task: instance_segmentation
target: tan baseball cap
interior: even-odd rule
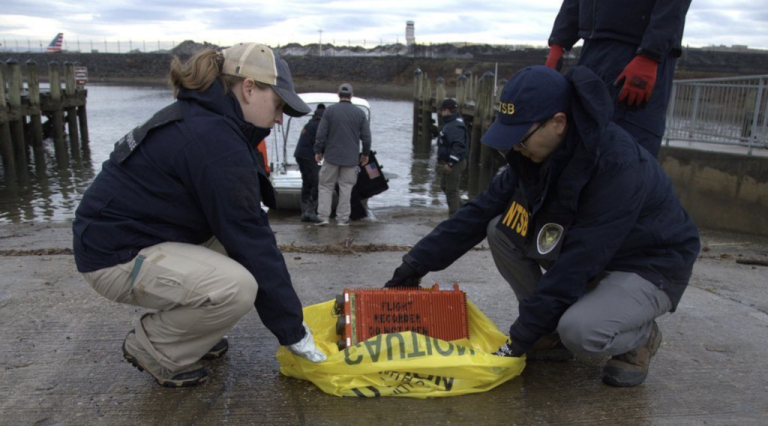
[[[286,62],[265,45],[254,43],[241,43],[221,51],[225,59],[221,73],[246,78],[251,78],[256,81],[271,85],[275,91],[285,103],[284,112],[288,115],[294,117],[302,116],[311,112],[311,108],[296,94],[289,68]]]

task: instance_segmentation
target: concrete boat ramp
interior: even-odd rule
[[[229,334],[231,349],[223,359],[209,363],[213,378],[198,388],[175,390],[163,389],[122,359],[120,346],[132,323],[144,310],[109,302],[94,292],[77,273],[71,251],[70,223],[0,225],[0,425],[283,425],[400,425],[419,424],[528,425],[533,424],[640,425],[768,425],[768,267],[738,263],[747,260],[768,261],[768,240],[741,235],[702,231],[704,251],[696,265],[692,282],[676,312],[659,320],[664,339],[646,382],[636,388],[618,389],[605,386],[600,379],[603,359],[579,359],[563,363],[528,363],[522,375],[489,392],[457,397],[420,400],[401,398],[340,398],[326,395],[311,383],[281,376],[275,356],[278,344],[252,310]],[[382,212],[378,221],[355,223],[350,228],[328,227],[319,229],[299,223],[297,217],[275,218],[273,225],[302,303],[308,305],[329,300],[345,286],[381,286],[391,275],[406,250],[444,218],[444,212],[416,210]],[[428,275],[423,282],[459,283],[470,299],[504,330],[516,318],[516,301],[510,288],[496,271],[485,242],[445,271]]]

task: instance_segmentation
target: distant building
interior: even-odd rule
[[[407,21],[406,24],[406,45],[410,47],[415,41],[415,36],[414,21]]]

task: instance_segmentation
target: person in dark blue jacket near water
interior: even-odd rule
[[[301,203],[300,206],[302,214],[300,220],[303,222],[309,222],[316,223],[320,222],[317,216],[318,192],[319,173],[320,167],[318,163],[315,159],[314,147],[317,131],[325,109],[325,104],[319,104],[313,115],[312,119],[305,125],[301,132],[300,137],[293,155],[299,167],[302,178]]]
[[[122,138],[82,198],[73,225],[76,266],[93,289],[110,300],[157,310],[142,316],[123,342],[123,356],[134,366],[151,374],[159,384],[168,387],[192,386],[207,380],[207,371],[197,361],[221,357],[229,347],[224,336],[254,305],[265,326],[292,352],[315,363],[325,360],[303,319],[301,305],[261,203],[274,207],[275,196],[256,147],[266,137],[275,123],[281,123],[283,111],[292,116],[303,116],[311,110],[296,94],[287,64],[266,46],[250,43],[235,45],[221,52],[203,50],[183,65],[174,58],[170,76],[177,101],[155,114],[151,119]]]
[[[445,194],[447,203],[449,207],[449,216],[458,210],[461,201],[459,188],[459,182],[462,174],[466,168],[469,139],[464,120],[458,111],[459,107],[457,101],[452,98],[447,98],[441,104],[439,110],[443,120],[443,124],[438,134],[438,164],[441,177],[441,188]]]
[[[614,111],[613,120],[635,137],[638,143],[649,151],[655,158],[658,154],[665,128],[666,112],[671,91],[676,60],[682,55],[681,45],[686,15],[692,0],[564,0],[554,23],[549,40],[550,51],[545,65],[559,70],[564,50],[570,50],[579,39],[585,40],[578,64],[589,68],[604,80],[618,106]]]
[[[611,121],[613,103],[602,80],[585,67],[577,67],[565,76],[543,65],[522,69],[503,87],[497,119],[482,138],[483,143],[504,153],[509,166],[493,179],[488,189],[435,229],[408,252],[386,287],[416,286],[427,272],[443,270],[487,237],[495,263],[519,301],[519,317],[510,328],[510,340],[495,354],[516,357],[528,354],[530,358],[566,357],[572,352],[580,355],[611,356],[604,368],[603,382],[616,386],[636,386],[645,380],[651,360],[662,340],[655,318],[675,310],[689,281],[700,247],[698,230],[678,200],[671,183],[659,163],[624,130]]]

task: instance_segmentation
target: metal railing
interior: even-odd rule
[[[667,112],[665,139],[667,145],[672,140],[709,143],[747,147],[750,156],[754,148],[768,149],[768,128],[767,124],[768,100],[768,75],[755,76],[674,81]]]

